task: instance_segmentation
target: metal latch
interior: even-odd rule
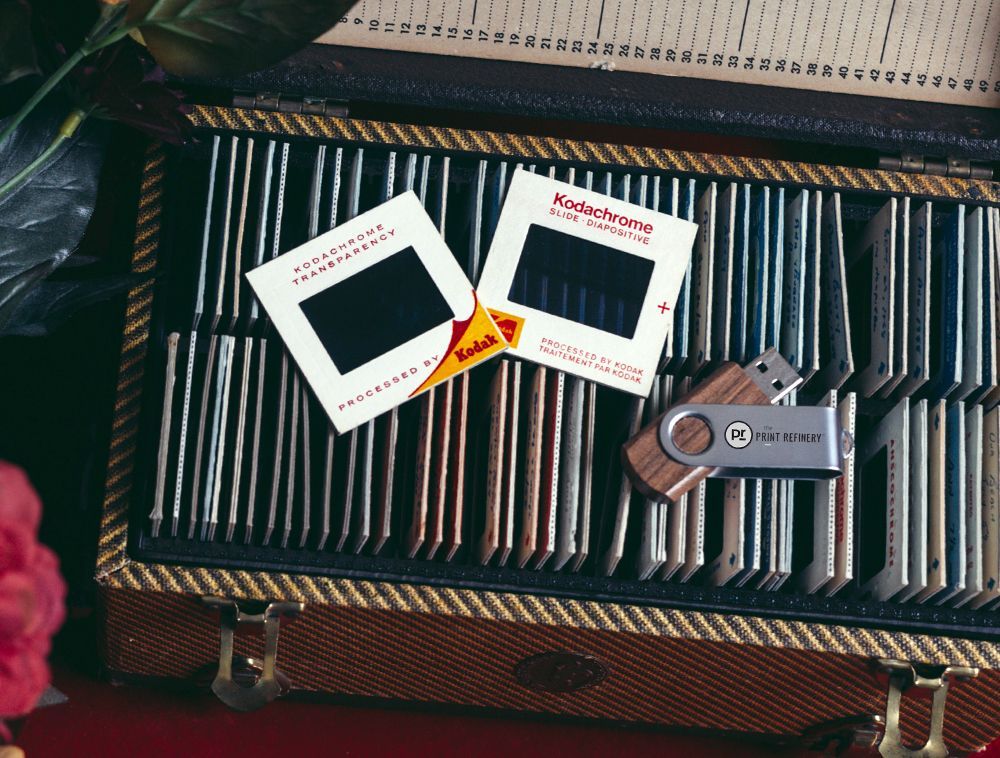
[[[278,92],[261,92],[235,91],[233,98],[233,107],[287,113],[299,113],[309,115],[319,115],[345,117],[349,115],[348,102],[326,98],[289,95]]]
[[[303,611],[304,603],[276,601],[268,602],[261,613],[250,613],[242,611],[235,600],[217,597],[202,597],[203,604],[220,612],[220,654],[217,672],[211,685],[211,689],[221,701],[235,710],[244,711],[254,710],[272,701],[289,688],[287,678],[276,669],[277,650],[280,622],[283,616],[292,617]],[[239,624],[258,624],[263,626],[264,638],[264,654],[262,666],[253,660],[240,657],[234,664],[234,635]],[[246,679],[250,672],[249,681],[240,681]]]
[[[994,171],[989,166],[974,162],[969,159],[957,158],[937,158],[908,153],[902,153],[898,155],[879,155],[878,168],[884,170],[971,179],[992,180]]]
[[[886,758],[946,758],[949,754],[943,738],[943,729],[945,714],[945,703],[949,687],[953,683],[968,681],[978,676],[979,668],[960,666],[937,667],[938,673],[924,675],[918,672],[911,663],[892,659],[877,659],[876,664],[877,671],[888,676],[888,689],[885,722],[885,734],[879,746],[879,753]],[[900,709],[903,693],[913,687],[931,694],[931,707],[929,735],[924,745],[914,748],[904,747],[900,724]]]

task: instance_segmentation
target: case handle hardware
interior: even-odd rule
[[[878,659],[875,666],[880,673],[888,675],[888,686],[885,722],[885,734],[879,746],[879,753],[885,758],[947,758],[949,752],[943,738],[946,697],[951,684],[970,680],[978,676],[979,668],[960,666],[948,666],[936,669],[941,673],[924,675],[918,672],[911,663],[892,659]],[[900,709],[903,693],[912,688],[918,688],[912,695],[931,694],[931,707],[929,736],[925,744],[916,748],[910,748],[903,745],[900,724]]]
[[[259,614],[242,611],[235,600],[216,597],[202,597],[202,603],[220,612],[220,654],[217,672],[210,688],[222,702],[235,710],[251,711],[271,702],[288,689],[288,679],[275,668],[280,623],[282,616],[292,617],[303,611],[304,603],[277,601],[269,602]],[[259,668],[260,672],[249,686],[239,683],[239,679],[246,679],[240,666],[241,658],[234,667],[234,635],[239,624],[254,624],[263,626],[265,642],[263,662]]]
[[[804,731],[799,742],[806,750],[820,751],[825,755],[837,756],[858,755],[869,755],[882,739],[885,731],[885,717],[875,714],[859,714],[859,715],[840,718],[818,724]]]

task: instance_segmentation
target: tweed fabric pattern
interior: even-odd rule
[[[294,690],[553,714],[729,732],[794,737],[815,724],[850,715],[885,712],[885,687],[865,657],[583,628],[554,624],[537,624],[354,607],[308,605],[298,618],[281,623],[277,666],[289,676]],[[191,595],[105,589],[105,660],[112,670],[153,677],[192,679],[201,668],[218,660],[218,618]],[[1000,695],[1000,673],[990,671],[967,683],[953,685],[949,693],[945,734],[951,748],[971,751],[1000,732],[1000,712],[992,706]],[[551,650],[594,655],[609,671],[605,680],[593,687],[569,693],[539,693],[517,683],[513,671],[522,659]],[[909,742],[922,738],[929,720],[929,699],[906,696],[903,702],[903,722]],[[237,653],[258,658],[263,654],[260,628],[249,627],[236,637]]]
[[[931,199],[947,199],[975,203],[995,203],[1000,201],[1000,183],[985,181],[834,165],[735,156],[465,129],[214,106],[195,105],[189,117],[195,126],[215,130],[241,131],[342,140],[349,142],[472,154],[617,166],[623,168],[664,170],[731,181],[761,181],[786,183],[832,191],[855,191],[903,194]]]

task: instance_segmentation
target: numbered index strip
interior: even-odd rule
[[[586,3],[575,0],[553,0],[535,4],[505,0],[450,0],[446,2],[362,0],[320,42],[482,58],[633,71],[914,100],[993,107],[1000,103],[1000,13],[989,0],[922,2],[895,0],[741,0],[731,3],[659,3],[654,0],[608,0]]]

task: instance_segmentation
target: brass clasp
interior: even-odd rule
[[[287,679],[275,667],[280,623],[282,616],[295,616],[303,610],[304,603],[276,601],[269,602],[261,613],[249,613],[242,611],[235,600],[216,597],[202,597],[202,603],[220,612],[220,654],[217,672],[210,688],[222,702],[235,710],[244,711],[254,710],[274,700],[287,688]],[[263,663],[259,674],[249,686],[239,683],[234,676],[234,635],[239,624],[263,624],[265,642]]]
[[[945,713],[945,701],[951,683],[967,681],[978,676],[979,668],[959,666],[947,666],[936,675],[921,675],[910,662],[890,659],[877,659],[876,664],[877,671],[888,676],[888,687],[884,737],[879,745],[879,753],[886,758],[946,758],[949,753],[943,738],[943,729]],[[914,686],[931,693],[931,708],[929,736],[925,744],[917,748],[909,748],[903,745],[900,724],[900,709],[903,693]]]

